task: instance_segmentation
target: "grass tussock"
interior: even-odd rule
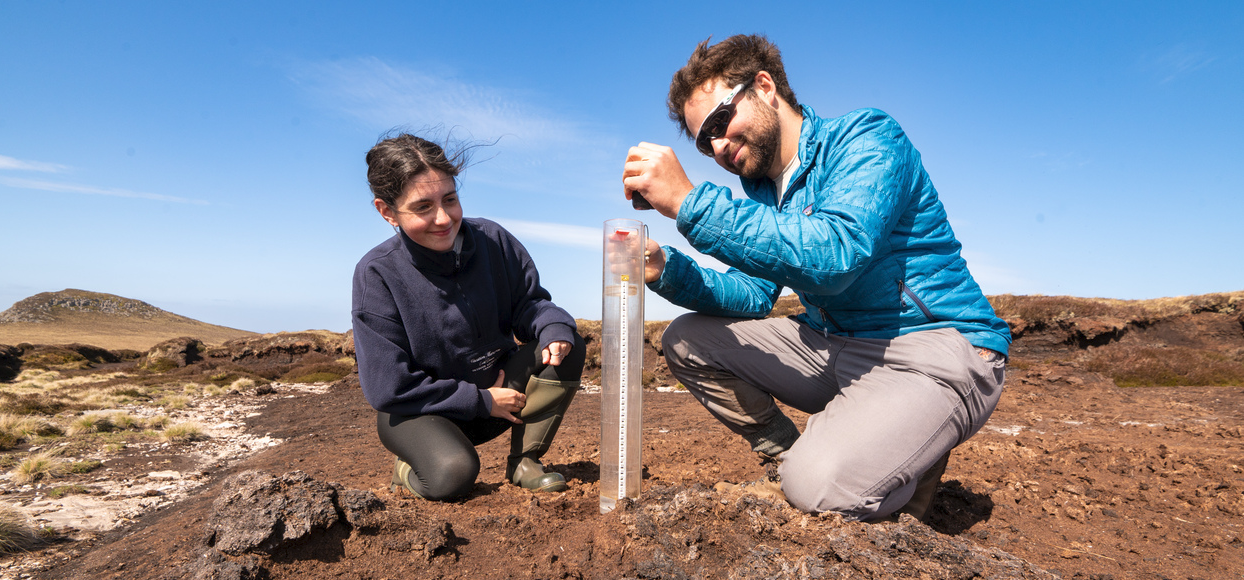
[[[210,438],[197,423],[189,422],[172,425],[166,428],[161,435],[164,440],[177,443],[190,442],[204,440]]]
[[[15,508],[7,506],[0,506],[0,553],[9,554],[35,549],[42,541],[37,529],[30,522],[23,512]]]
[[[82,416],[72,421],[69,426],[67,434],[73,436],[78,435],[98,433],[107,433],[116,430],[116,427],[112,420],[111,416],[101,413],[91,413]]]
[[[169,395],[162,398],[155,402],[159,406],[170,410],[183,409],[190,405],[191,400],[189,397],[180,395]]]
[[[1109,375],[1119,387],[1171,386],[1244,386],[1244,359],[1244,353],[1237,353],[1235,358],[1223,353],[1184,347],[1147,347],[1125,350],[1101,350],[1085,363],[1085,369]]]
[[[0,414],[0,449],[7,449],[32,440],[43,437],[54,437],[63,435],[63,431],[59,426],[41,417],[6,414]]]
[[[254,388],[257,384],[254,379],[247,377],[240,377],[229,384],[229,389],[231,390],[240,392]]]
[[[12,480],[19,484],[36,483],[62,475],[65,471],[65,463],[56,457],[55,451],[47,451],[30,456],[18,463],[11,473]]]

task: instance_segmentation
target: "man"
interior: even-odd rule
[[[736,487],[761,495],[782,496],[801,511],[839,513],[851,520],[879,520],[902,511],[924,517],[951,449],[980,430],[1001,396],[1010,334],[970,275],[937,194],[915,150],[897,123],[881,111],[866,109],[827,119],[799,103],[788,83],[777,47],[762,36],[736,36],[711,46],[704,40],[672,81],[668,101],[670,116],[700,151],[740,178],[746,199],[732,199],[730,189],[707,182],[692,185],[671,148],[643,142],[629,150],[623,178],[627,198],[640,193],[654,209],[671,219],[694,248],[732,267],[724,273],[702,268],[682,252],[650,242],[646,278],[649,288],[674,303],[694,311],[672,322],[662,340],[670,370],[714,416],[749,442],[755,452],[778,462],[779,483],[765,480]],[[793,289],[807,310],[797,317],[765,319],[784,286]],[[811,414],[802,435],[774,400]]]

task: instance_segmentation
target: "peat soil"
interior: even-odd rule
[[[392,458],[377,441],[373,416],[351,375],[321,392],[301,392],[269,400],[261,413],[245,418],[247,433],[284,441],[202,475],[206,481],[194,495],[153,510],[125,526],[8,559],[41,562],[21,572],[37,578],[572,578],[972,578],[1207,579],[1244,577],[1244,389],[1234,387],[1119,388],[1104,374],[1082,370],[1086,349],[1031,332],[1016,342],[1002,402],[984,430],[954,451],[929,516],[923,524],[907,516],[894,523],[848,523],[835,516],[808,515],[767,500],[712,492],[714,482],[758,479],[765,470],[740,439],[723,428],[686,392],[644,392],[642,496],[605,515],[599,514],[600,395],[580,391],[545,462],[569,478],[568,492],[536,495],[503,482],[506,437],[479,447],[483,467],[473,493],[459,501],[436,504],[389,491]],[[296,539],[234,557],[213,551],[210,529],[217,499],[230,491],[230,476],[252,470],[278,476],[296,471],[347,490],[371,491],[384,506],[361,517],[326,525]],[[1222,321],[1186,322],[1196,333]],[[787,410],[800,426],[807,415]]]

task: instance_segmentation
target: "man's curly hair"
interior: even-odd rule
[[[680,130],[690,139],[696,137],[687,125],[683,109],[693,92],[712,80],[720,79],[728,86],[734,86],[752,78],[761,71],[767,71],[774,81],[780,97],[793,108],[798,108],[799,104],[787,80],[778,47],[762,35],[735,35],[709,47],[711,37],[699,43],[685,65],[673,75],[667,101],[669,118],[679,125]]]

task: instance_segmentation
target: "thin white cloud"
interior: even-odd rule
[[[72,193],[107,196],[200,205],[209,205],[206,201],[178,197],[159,194],[146,193],[114,188],[102,188],[89,186],[59,183],[36,180],[0,177],[0,185],[14,188],[46,191],[62,193]]]
[[[403,127],[416,132],[430,126],[452,131],[455,137],[497,144],[477,152],[476,160],[488,160],[471,169],[471,183],[508,189],[580,197],[595,197],[615,190],[624,145],[616,136],[574,119],[572,113],[540,104],[553,98],[523,89],[513,89],[466,82],[443,72],[393,65],[372,57],[295,64],[289,67],[289,78],[323,107],[338,110],[375,128]]]
[[[1181,43],[1155,51],[1142,57],[1142,68],[1153,72],[1160,78],[1159,83],[1165,84],[1207,66],[1216,60],[1216,57],[1204,49],[1184,43]]]
[[[515,136],[526,146],[548,147],[581,141],[585,138],[575,125],[524,101],[535,97],[518,92],[464,82],[448,76],[441,76],[418,70],[391,65],[373,57],[302,64],[294,67],[290,78],[333,108],[338,108],[368,123],[380,126],[411,125],[416,129],[424,125],[443,125],[447,128],[461,127],[477,138],[490,139]]]
[[[548,222],[537,222],[491,217],[495,221],[504,227],[520,240],[527,242],[541,242],[595,249],[600,249],[603,243],[601,229],[597,227],[578,226]]]
[[[26,161],[2,155],[0,155],[0,170],[14,170],[31,171],[51,173],[57,173],[67,171],[71,168],[58,164],[34,161]]]

